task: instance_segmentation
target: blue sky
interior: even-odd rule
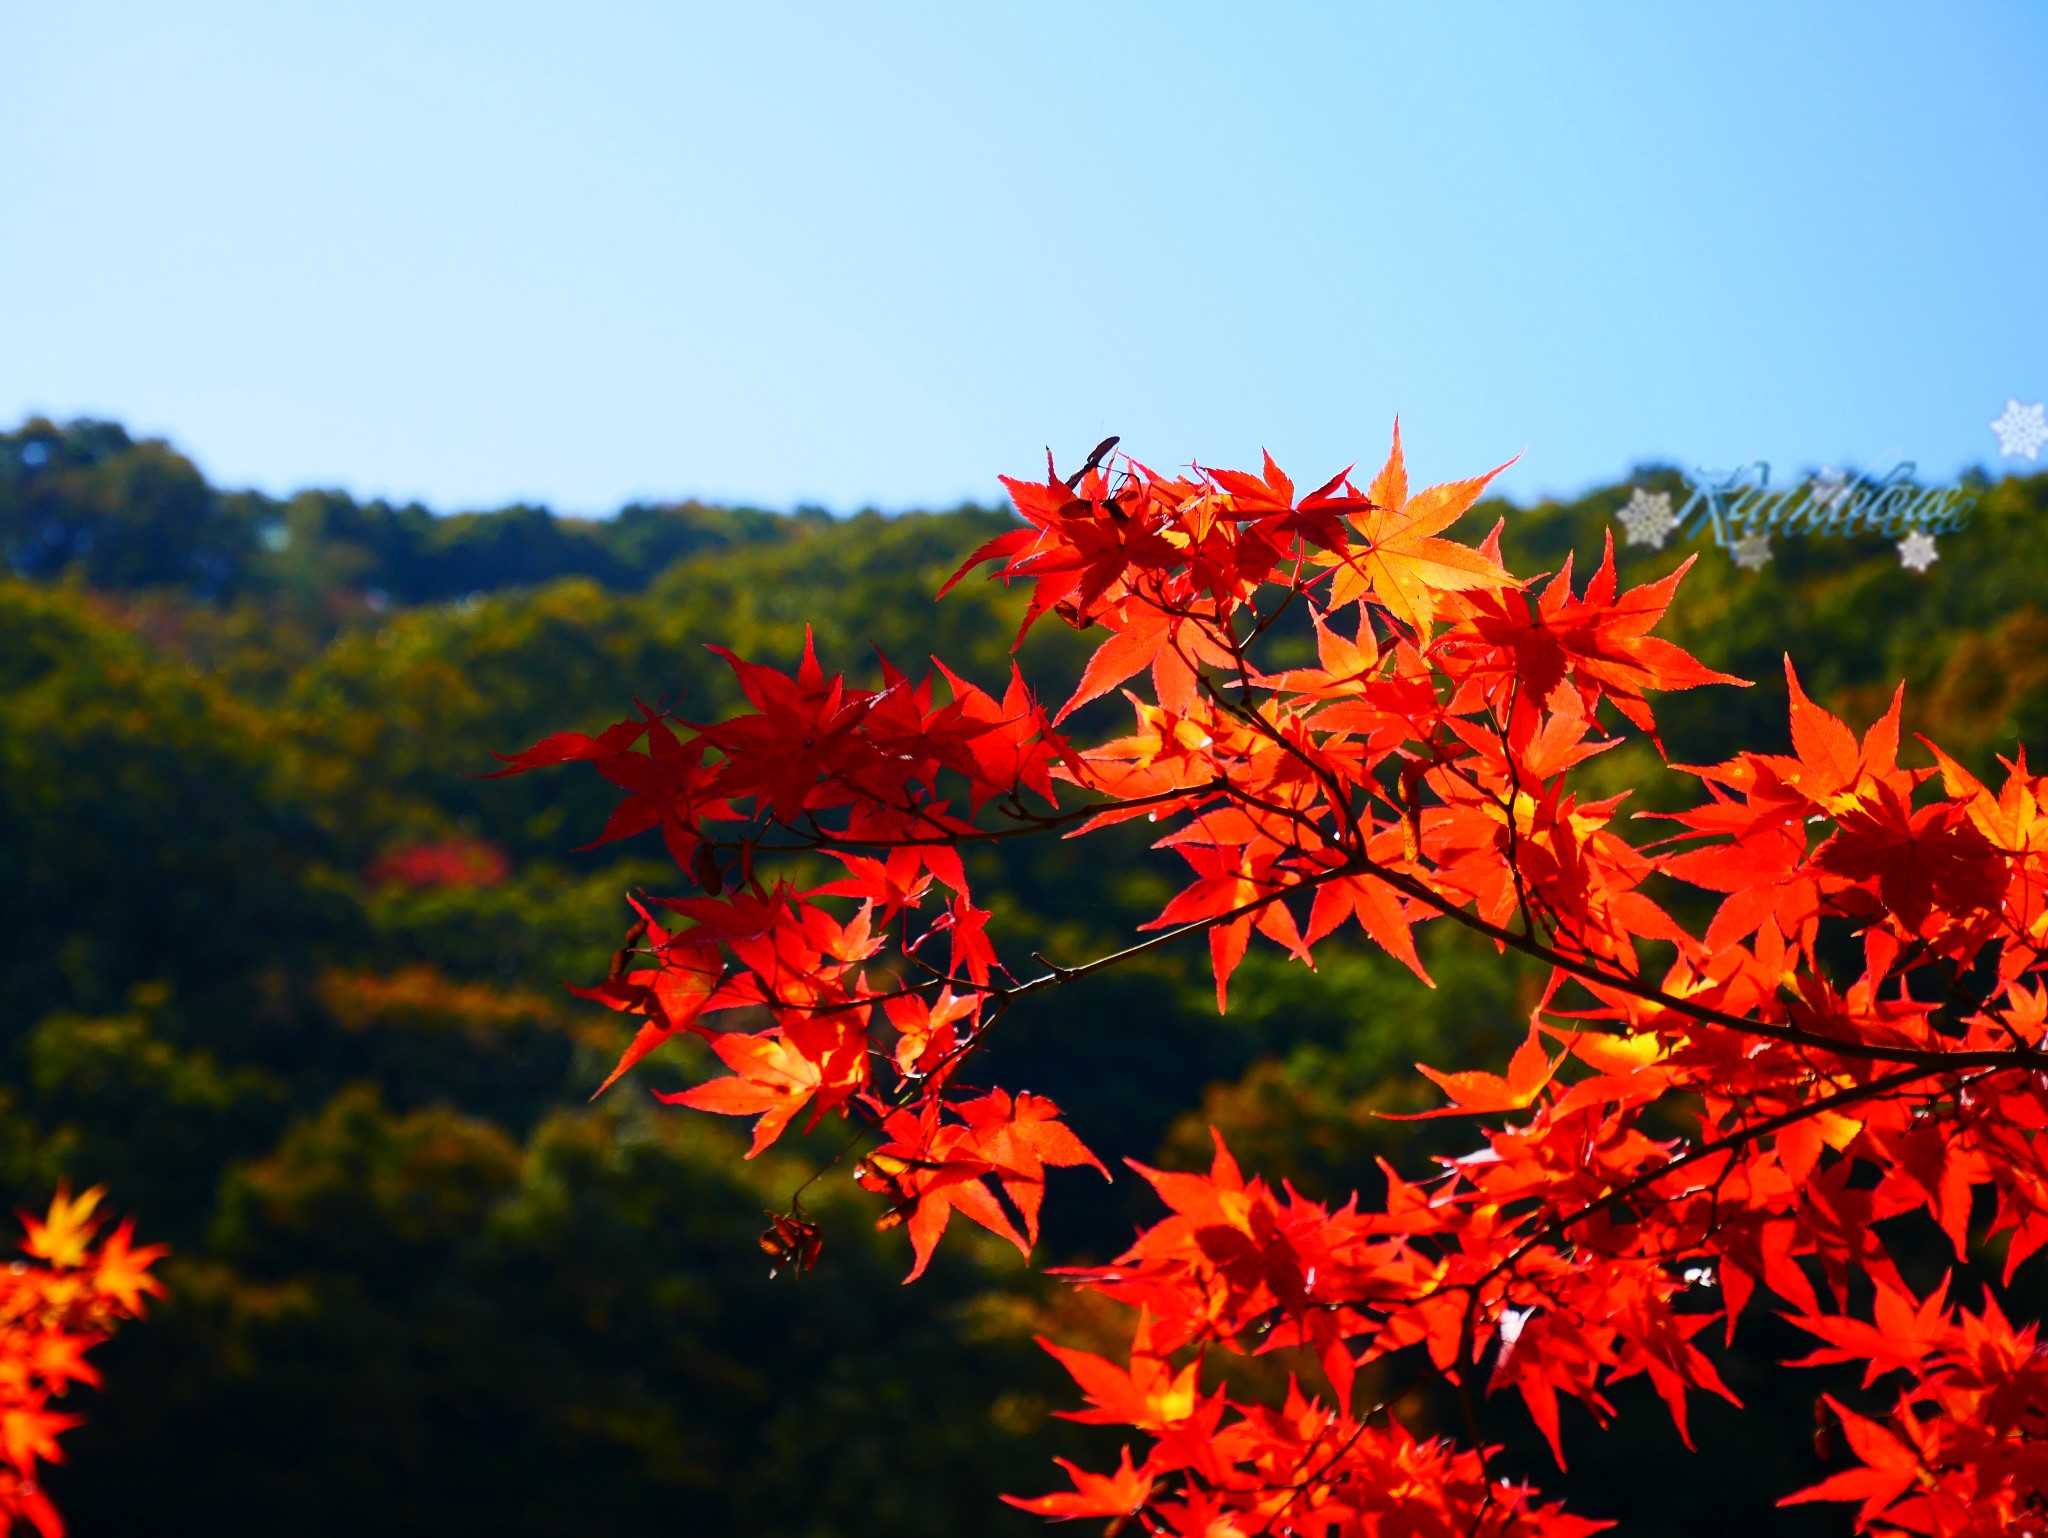
[[[1523,452],[1506,485],[1523,497],[1621,477],[1639,459],[1879,467],[1909,457],[1933,474],[1997,459],[1989,418],[2048,390],[2048,9],[2034,3],[1617,5],[557,4],[0,3],[0,416],[99,414],[175,440],[217,481],[281,492],[316,484],[460,509],[527,499],[594,513],[639,496],[902,507],[993,495],[995,475],[1077,457],[1108,431],[1155,466],[1253,461],[1263,445],[1305,481],[1382,453],[1396,411],[1420,475],[1467,474]]]

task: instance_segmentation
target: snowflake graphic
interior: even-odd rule
[[[1989,424],[1999,440],[2000,453],[2005,456],[2035,459],[2044,443],[2048,443],[2048,415],[2044,415],[2044,402],[2023,405],[2017,399],[2009,398],[2003,413]]]
[[[1851,478],[1844,472],[1830,467],[1816,473],[1811,479],[1808,489],[1809,498],[1815,506],[1824,510],[1832,508],[1847,500],[1851,489]]]
[[[1924,530],[1912,530],[1898,544],[1901,566],[1917,573],[1925,573],[1938,558],[1935,538]]]
[[[1751,572],[1760,572],[1773,558],[1769,535],[1761,531],[1755,531],[1735,541],[1731,549],[1731,558],[1738,567]]]
[[[1630,501],[1616,516],[1626,531],[1628,545],[1643,545],[1660,550],[1679,523],[1672,509],[1672,497],[1666,493],[1654,493],[1638,487],[1633,489]]]

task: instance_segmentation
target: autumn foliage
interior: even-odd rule
[[[0,1273],[0,1534],[32,1529],[47,1538],[63,1533],[63,1522],[37,1480],[38,1465],[63,1461],[58,1436],[80,1419],[51,1407],[74,1384],[97,1386],[101,1377],[85,1356],[124,1320],[140,1316],[147,1297],[163,1292],[150,1268],[164,1252],[160,1246],[134,1247],[130,1220],[95,1241],[99,1223],[93,1216],[102,1194],[96,1187],[74,1198],[61,1188],[43,1218],[24,1214],[26,1262],[16,1261]]]
[[[364,877],[371,886],[391,885],[426,890],[451,887],[494,886],[504,881],[511,867],[503,851],[483,840],[458,838],[434,842],[412,843],[386,852],[369,866]]]
[[[1044,1098],[976,1081],[977,1051],[997,1030],[1029,1029],[1024,1002],[1152,947],[1205,935],[1220,1005],[1254,935],[1301,960],[1350,925],[1428,982],[1414,927],[1449,922],[1541,963],[1549,981],[1503,1074],[1472,1064],[1424,1068],[1446,1102],[1430,1115],[1470,1119],[1470,1152],[1433,1170],[1384,1171],[1384,1193],[1334,1209],[1243,1175],[1220,1138],[1207,1175],[1142,1169],[1168,1214],[1076,1284],[1130,1308],[1134,1343],[1121,1361],[1054,1346],[1086,1400],[1074,1418],[1129,1429],[1134,1447],[1025,1509],[1170,1535],[1583,1534],[1603,1526],[1502,1475],[1481,1420],[1512,1396],[1565,1462],[1559,1406],[1572,1400],[1605,1421],[1616,1382],[1646,1376],[1683,1434],[1696,1395],[1731,1397],[1714,1360],[1746,1312],[1775,1310],[1814,1338],[1809,1363],[1859,1365],[1882,1405],[1829,1403],[1847,1463],[1789,1501],[1846,1501],[1864,1530],[1940,1535],[2039,1532],[2048,1518],[2048,1360],[1988,1287],[1918,1292],[1900,1272],[1893,1221],[1923,1213],[1955,1251],[1998,1256],[2003,1280],[2048,1239],[2048,786],[2018,755],[1992,787],[1928,744],[1929,768],[1901,764],[1902,699],[1860,735],[1807,698],[1788,665],[1791,749],[1682,768],[1699,786],[1690,810],[1631,818],[1621,796],[1586,793],[1578,767],[1633,734],[1657,740],[1656,693],[1733,683],[1652,634],[1684,573],[1624,591],[1610,548],[1592,575],[1511,576],[1493,534],[1475,546],[1446,537],[1490,476],[1410,492],[1398,441],[1365,485],[1342,473],[1304,495],[1277,467],[1164,476],[1101,447],[1079,474],[1008,483],[1022,520],[968,562],[1031,588],[1025,632],[1049,616],[1103,638],[1065,702],[1036,699],[1019,672],[990,690],[935,664],[860,688],[807,654],[792,674],[726,654],[751,708],[703,723],[651,707],[595,736],[562,733],[510,758],[507,773],[586,761],[623,793],[602,839],[657,831],[694,891],[644,899],[610,976],[582,992],[642,1022],[613,1079],[680,1032],[701,1037],[728,1072],[666,1098],[754,1122],[754,1151],[831,1116],[865,1129],[857,1175],[907,1230],[918,1275],[954,1214],[1029,1249],[1051,1167],[1103,1167]],[[1187,867],[1187,883],[1124,952],[1093,958],[999,956],[960,853],[985,841],[1086,835],[1137,818]],[[1315,1363],[1275,1404],[1235,1397],[1213,1359],[1285,1349]],[[1122,687],[1133,714],[1123,735],[1084,741],[1062,729],[1075,710]],[[821,1237],[794,1205],[761,1240],[780,1266],[809,1267]],[[1416,1431],[1390,1407],[1431,1385],[1457,1406],[1449,1431]],[[1272,656],[1305,615],[1316,660]]]

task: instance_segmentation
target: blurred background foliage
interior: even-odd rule
[[[622,892],[671,879],[655,846],[586,849],[611,800],[594,775],[485,780],[493,752],[618,718],[637,697],[701,719],[735,704],[730,675],[704,642],[788,665],[812,626],[821,658],[872,677],[876,647],[909,667],[933,653],[987,683],[1007,673],[1022,595],[974,582],[934,606],[940,581],[1008,516],[991,508],[845,518],[673,503],[577,521],[529,507],[448,517],[315,491],[284,501],[215,489],[173,448],[106,423],[29,421],[0,443],[0,1180],[28,1206],[58,1181],[105,1182],[148,1239],[172,1243],[169,1302],[114,1344],[56,1492],[79,1532],[843,1535],[1036,1531],[993,1494],[1046,1488],[1049,1454],[1092,1446],[1049,1412],[1073,1397],[1033,1332],[1104,1343],[1118,1325],[994,1245],[951,1236],[926,1281],[904,1289],[905,1244],[838,1175],[810,1190],[828,1245],[817,1274],[771,1281],[753,1235],[837,1144],[832,1131],[750,1164],[731,1125],[653,1105],[647,1089],[693,1070],[681,1053],[589,1104],[623,1030],[558,987],[600,975],[627,922]],[[1218,1125],[1251,1167],[1329,1200],[1460,1146],[1455,1124],[1380,1119],[1433,1103],[1411,1065],[1481,1066],[1521,1031],[1535,980],[1459,934],[1426,934],[1433,992],[1377,954],[1328,948],[1316,973],[1255,951],[1219,1020],[1196,956],[1157,956],[1041,1002],[996,1048],[1004,1083],[1052,1095],[1104,1157],[1202,1165]],[[1924,578],[1902,570],[1883,540],[1785,542],[1760,576],[1705,552],[1663,633],[1756,686],[1675,696],[1659,709],[1674,762],[1785,744],[1782,656],[1858,727],[1907,679],[1908,721],[1981,771],[2048,730],[2048,476],[1980,483],[1976,516]],[[1532,1475],[1641,1533],[1836,1531],[1839,1514],[1769,1504],[1814,1476],[1810,1380],[1768,1367],[1789,1346],[1762,1323],[1727,1370],[1755,1411],[1700,1407],[1696,1456],[1636,1397],[1613,1435],[1582,1438],[1567,1482],[1496,1411],[1491,1421]],[[1003,934],[1069,960],[1111,947],[1168,894],[1170,875],[1130,826],[1088,842],[978,853]],[[1515,571],[1591,565],[1629,484],[1526,510],[1485,504],[1461,530],[1474,539],[1499,515]],[[1059,1180],[1039,1263],[1106,1257],[1156,1211],[1140,1181]],[[1593,778],[1668,806],[1686,785],[1639,742],[1593,762]],[[1051,693],[1076,673],[1090,640],[1048,623],[1019,659]],[[1661,576],[1684,552],[1621,552],[1624,581]],[[1677,489],[1674,472],[1646,466],[1629,483]]]

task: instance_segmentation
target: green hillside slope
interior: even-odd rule
[[[493,751],[617,718],[636,697],[709,716],[736,696],[708,641],[789,663],[810,624],[828,664],[872,670],[875,647],[912,666],[932,652],[984,679],[1006,672],[1022,596],[975,582],[934,606],[931,593],[1006,516],[988,509],[843,519],[675,504],[579,522],[527,507],[450,519],[319,492],[281,502],[213,488],[177,453],[106,424],[29,422],[0,449],[0,1181],[25,1206],[66,1178],[109,1185],[111,1202],[175,1249],[167,1304],[106,1349],[107,1390],[89,1399],[58,1494],[78,1533],[931,1535],[1038,1531],[992,1496],[1048,1484],[1047,1458],[1088,1435],[1047,1415],[1069,1392],[1029,1337],[1048,1328],[1085,1338],[1105,1323],[1003,1253],[950,1239],[928,1279],[905,1290],[902,1236],[874,1234],[865,1196],[826,1182],[826,1263],[811,1277],[770,1281],[752,1235],[826,1144],[749,1165],[729,1127],[650,1101],[690,1066],[679,1058],[587,1103],[621,1041],[619,1023],[559,989],[600,974],[625,925],[624,889],[666,881],[658,849],[631,842],[582,850],[609,810],[604,786],[568,775],[485,781]],[[1040,1009],[1005,1048],[1011,1079],[1053,1096],[1103,1154],[1192,1161],[1217,1122],[1256,1166],[1329,1194],[1372,1180],[1375,1156],[1417,1161],[1456,1135],[1372,1116],[1418,1105],[1416,1058],[1467,1067],[1518,1032],[1530,979],[1452,935],[1429,937],[1434,994],[1373,955],[1334,952],[1317,975],[1254,955],[1222,1020],[1186,958],[1159,956]],[[1860,725],[1908,679],[1908,722],[1982,768],[2048,727],[2048,475],[1983,485],[1976,519],[1917,577],[1880,541],[1786,544],[1761,576],[1704,552],[1665,633],[1755,688],[1700,691],[1661,708],[1674,760],[1784,743],[1784,653],[1813,690]],[[1698,1457],[1646,1417],[1586,1446],[1573,1501],[1648,1532],[1832,1532],[1827,1512],[1756,1513],[1812,1476],[1808,1384],[1769,1379],[1764,1334],[1730,1379],[1773,1400],[1749,1417],[1704,1410]],[[1077,864],[1070,845],[1005,853],[977,889],[1004,892],[999,926],[1054,931],[1053,954],[1083,954],[1149,914],[1167,889],[1140,833]],[[1515,570],[1590,569],[1625,485],[1564,504],[1482,507],[1459,532],[1475,539],[1497,515]],[[1150,1210],[1140,1189],[1075,1177],[1054,1193],[1042,1262],[1109,1253]],[[1022,658],[1036,678],[1073,677],[1088,639],[1044,625]],[[1645,746],[1600,761],[1650,806],[1679,786]],[[1624,581],[1660,575],[1683,553],[1620,552]],[[1521,1438],[1510,1453],[1549,1484],[1558,1478]]]

